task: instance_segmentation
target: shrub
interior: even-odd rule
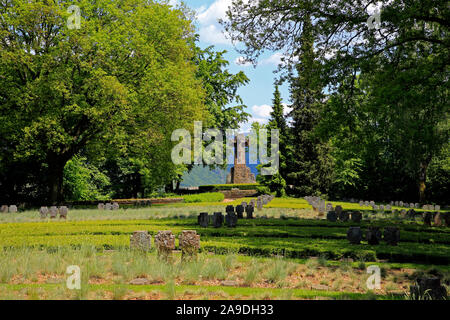
[[[183,196],[184,201],[187,203],[211,202],[222,202],[224,199],[224,194],[223,194],[219,192],[213,192],[211,193],[203,193],[199,194],[187,195]]]
[[[250,184],[225,184],[207,185],[199,186],[199,190],[204,192],[217,191],[231,190],[232,189],[237,188],[241,190],[252,190],[256,189],[259,185],[258,183],[252,183]]]

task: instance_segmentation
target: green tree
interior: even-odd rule
[[[13,158],[20,163],[30,161],[38,163],[48,188],[48,199],[52,202],[61,201],[63,193],[63,171],[67,162],[81,152],[93,159],[108,153],[118,157],[134,157],[142,159],[155,154],[149,161],[156,169],[165,172],[161,179],[167,179],[174,171],[174,165],[169,161],[171,148],[170,133],[177,128],[192,128],[194,120],[206,119],[207,113],[203,101],[204,93],[200,82],[195,77],[196,66],[192,63],[193,52],[190,44],[194,36],[192,22],[186,19],[182,11],[172,9],[167,5],[140,0],[100,1],[81,0],[77,5],[81,8],[81,29],[69,29],[66,22],[70,15],[66,10],[71,5],[71,1],[48,2],[20,0],[12,2],[7,1],[0,4],[2,19],[0,26],[0,124],[0,131],[8,158]]]

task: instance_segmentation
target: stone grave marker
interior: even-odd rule
[[[339,217],[343,210],[342,206],[341,205],[337,205],[335,208],[336,213],[338,217]]]
[[[139,250],[146,252],[150,251],[151,247],[151,235],[147,232],[149,231],[134,231],[132,235],[130,237],[130,249]]]
[[[243,217],[244,207],[242,205],[238,205],[236,206],[236,210],[237,218],[239,219],[243,219]]]
[[[435,211],[440,211],[440,205],[435,205]]]
[[[360,243],[362,239],[362,232],[360,227],[350,227],[348,230],[347,234],[347,238],[350,243],[353,244],[360,244]]]
[[[11,205],[9,208],[9,212],[12,213],[17,213],[18,210],[16,205]]]
[[[214,212],[214,213],[212,217],[212,223],[214,228],[217,228],[222,227],[224,221],[224,217],[222,213],[222,212]]]
[[[439,213],[441,212],[437,213],[434,217],[434,225],[435,227],[439,227],[444,226],[445,222],[444,221],[443,213]]]
[[[368,242],[369,245],[378,245],[381,240],[382,234],[379,228],[377,227],[369,227],[366,232],[366,238]]]
[[[448,300],[448,294],[445,286],[441,285],[441,280],[439,277],[431,275],[425,275],[420,277],[416,280],[415,285],[410,286],[410,295],[412,299],[417,300]]]
[[[209,222],[209,218],[208,213],[204,212],[203,212],[199,214],[198,219],[198,224],[203,227],[208,227]]]
[[[352,211],[351,214],[351,218],[352,222],[358,223],[361,222],[362,218],[362,213],[358,211]]]
[[[106,203],[104,208],[106,209],[104,210],[112,210],[112,204],[110,203]]]
[[[56,218],[59,212],[58,208],[55,206],[51,206],[49,210],[50,216],[51,219]]]
[[[243,201],[241,204],[244,208],[244,210],[247,206],[248,205],[247,202]]]
[[[398,228],[396,227],[385,227],[384,230],[384,241],[389,245],[396,246],[400,240],[400,233]]]
[[[237,223],[237,219],[238,221],[236,214],[233,212],[227,212],[227,215],[225,217],[225,222],[227,226],[228,227],[232,228],[236,227]]]
[[[257,207],[258,211],[261,211],[263,208],[263,201],[259,198],[258,197],[257,203]]]
[[[327,214],[327,220],[332,222],[336,222],[337,220],[337,215],[336,211],[329,211]]]
[[[119,205],[117,202],[114,202],[112,205],[112,210],[118,210],[120,206]]]
[[[42,206],[39,211],[41,219],[45,219],[47,216],[49,212],[49,211],[48,207],[44,206]]]
[[[67,206],[61,206],[59,209],[60,218],[64,218],[65,219],[67,218],[68,210]]]
[[[431,226],[431,222],[433,217],[433,214],[429,212],[425,212],[427,213],[423,213],[423,219],[424,225],[429,226]]]
[[[195,260],[197,259],[198,253],[200,246],[200,237],[195,230],[184,230],[180,236],[179,237],[179,245],[181,249],[182,253],[182,261],[186,261]]]
[[[3,213],[8,213],[8,206],[6,205],[2,205],[0,209],[0,212]]]
[[[245,210],[246,212],[246,218],[249,219],[253,219],[253,217],[254,207],[250,205],[248,206],[247,206]]]
[[[329,211],[333,211],[333,207],[332,203],[327,203],[326,206],[326,211],[328,212]]]
[[[97,207],[99,211],[100,210],[104,210],[105,208],[105,204],[103,203],[98,203]]]
[[[402,207],[403,207],[403,201],[399,201],[399,206]]]
[[[175,248],[175,237],[172,233],[171,231],[159,231],[155,237],[155,244],[157,251],[158,258],[165,261],[171,262],[172,258],[172,252]]]
[[[339,220],[342,222],[348,222],[349,218],[349,213],[346,211],[342,211],[339,215]]]
[[[387,211],[391,211],[392,208],[391,205],[387,205],[386,208]]]
[[[359,202],[359,206],[363,207],[364,206],[364,202],[362,200]]]

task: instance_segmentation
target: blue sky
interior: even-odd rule
[[[203,48],[214,44],[216,50],[220,51],[224,50],[228,51],[225,57],[230,63],[229,68],[230,72],[236,73],[242,71],[249,77],[250,83],[245,86],[240,88],[238,92],[243,99],[244,104],[248,106],[246,112],[250,113],[252,117],[248,123],[242,125],[241,130],[245,132],[249,129],[251,123],[255,121],[262,123],[266,123],[270,115],[274,88],[274,80],[276,76],[273,72],[277,69],[280,56],[280,52],[265,52],[259,60],[256,69],[251,65],[246,65],[238,64],[237,62],[241,56],[223,33],[223,27],[218,23],[218,19],[227,17],[224,15],[229,5],[231,4],[231,0],[183,0],[186,4],[197,12],[197,31],[200,36],[200,46]],[[286,84],[279,88],[284,103],[289,103],[289,90]],[[172,0],[171,3],[175,4],[177,0]]]

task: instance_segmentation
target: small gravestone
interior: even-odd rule
[[[360,207],[364,206],[364,202],[362,200],[359,202],[359,206],[362,206]]]
[[[12,213],[17,213],[17,209],[18,210],[16,205],[11,205],[9,208],[9,212]]]
[[[243,219],[243,217],[244,207],[242,205],[238,205],[236,206],[236,210],[237,218],[239,219]]]
[[[104,208],[106,209],[104,210],[112,210],[112,204],[110,203],[106,203]]]
[[[114,202],[112,205],[112,210],[118,210],[120,206],[119,205],[117,202]]]
[[[417,209],[421,208],[420,207],[420,204],[419,203],[415,203],[414,207]]]
[[[151,235],[148,234],[148,231],[134,231],[132,235],[130,237],[130,248],[132,249],[139,250],[147,252],[150,251],[151,247]]]
[[[378,205],[374,205],[373,208],[373,210],[379,210],[379,206]]]
[[[399,201],[395,201],[394,204],[395,206],[399,206]]]
[[[403,218],[405,218],[407,213],[405,209],[402,209],[400,212],[400,216]]]
[[[370,200],[370,206],[374,206],[375,204],[376,203],[372,200],[371,202]]]
[[[409,207],[411,208],[415,208],[415,204],[414,203],[410,203]]]
[[[335,207],[335,211],[338,217],[339,217],[343,210],[342,206],[338,205]]]
[[[329,211],[333,211],[333,207],[332,203],[327,203],[326,206],[326,211],[328,212]]]
[[[403,201],[399,201],[398,205],[401,207],[403,207]]]
[[[212,217],[212,223],[214,228],[217,228],[222,227],[224,219],[224,218],[223,214],[220,212],[214,212],[214,213]]]
[[[253,217],[254,207],[250,205],[248,206],[247,206],[245,210],[246,212],[246,218],[249,219],[253,219]]]
[[[391,205],[387,205],[386,208],[387,211],[391,211],[392,207]]]
[[[379,228],[377,227],[369,227],[367,231],[366,232],[366,238],[368,242],[369,245],[378,245],[381,240],[382,234]]]
[[[6,205],[2,205],[0,209],[0,212],[3,213],[8,213],[8,206]]]
[[[400,239],[400,233],[398,228],[396,227],[385,227],[384,230],[384,241],[389,245],[396,246],[398,243]]]
[[[155,237],[155,244],[157,251],[158,258],[165,261],[170,262],[172,259],[172,252],[175,248],[175,237],[172,233],[171,231],[159,231]]]
[[[203,212],[199,214],[198,219],[198,224],[203,227],[208,227],[209,222],[209,218],[208,213],[204,212]]]
[[[49,212],[49,211],[48,207],[42,206],[39,211],[40,215],[42,219],[46,218]]]
[[[181,249],[182,253],[182,261],[192,260],[196,260],[200,246],[200,237],[195,230],[184,230],[180,236],[179,237],[179,245]]]
[[[441,280],[439,277],[426,275],[421,277],[417,279],[415,285],[410,286],[410,295],[413,300],[448,300],[448,295],[445,286],[441,285]]]
[[[364,205],[367,207],[371,204],[370,203],[369,201],[365,201]]]
[[[360,227],[350,227],[348,230],[347,234],[347,238],[350,243],[353,244],[360,244],[360,243],[362,239],[362,232]]]
[[[56,218],[59,212],[58,208],[55,206],[51,206],[49,210],[50,216],[51,219]]]
[[[440,211],[440,206],[439,205],[435,205],[435,211]]]
[[[429,212],[427,212],[423,214],[423,219],[424,225],[429,226],[431,226],[431,222],[433,217],[433,214]]]
[[[67,217],[68,212],[68,208],[65,206],[61,206],[59,209],[60,218],[62,218],[66,219]]]
[[[100,210],[104,210],[105,208],[105,204],[103,203],[98,203],[97,207],[99,211]]]
[[[226,212],[228,213],[229,212],[233,212],[234,214],[235,210],[234,207],[232,205],[228,205],[226,208]]]
[[[255,199],[251,199],[249,204],[253,206],[254,208],[256,206],[256,202]]]
[[[346,211],[342,211],[339,215],[339,220],[342,222],[347,222],[349,219],[349,213]]]
[[[337,220],[337,213],[334,211],[329,211],[327,214],[327,220],[332,222],[336,222]]]
[[[407,211],[406,216],[407,218],[411,219],[415,219],[416,213],[414,209],[411,209]]]
[[[230,228],[236,227],[237,223],[237,217],[235,213],[233,212],[227,212],[227,215],[225,217],[225,222],[227,226],[228,227],[232,227]]]
[[[354,211],[356,212],[351,212],[351,218],[352,222],[358,223],[361,222],[362,218],[362,213],[358,211]]]
[[[444,220],[443,213],[439,213],[441,212],[437,213],[434,217],[434,226],[439,227],[443,226],[445,222]]]
[[[244,210],[247,206],[248,205],[247,202],[246,203],[245,201],[241,203],[241,206],[245,207],[244,208]]]
[[[257,207],[258,211],[261,211],[263,208],[263,204],[262,200],[258,198],[257,202],[255,203],[257,203]]]
[[[379,208],[382,212],[383,211],[385,210],[384,205],[380,205]]]

